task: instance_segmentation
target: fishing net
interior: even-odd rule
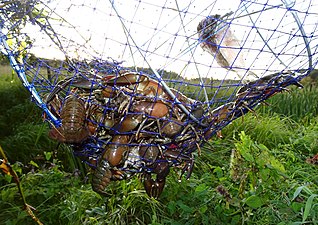
[[[100,193],[106,193],[105,188],[110,181],[126,179],[135,174],[143,174],[145,189],[150,196],[158,197],[162,191],[170,167],[180,167],[180,174],[190,178],[195,156],[200,150],[200,146],[233,120],[246,114],[261,102],[293,85],[301,87],[300,81],[314,69],[317,63],[317,16],[318,3],[310,0],[262,0],[220,1],[203,1],[199,0],[154,2],[148,0],[110,1],[70,1],[62,0],[50,1],[28,0],[18,1],[2,0],[0,6],[1,52],[9,58],[11,65],[25,86],[30,92],[33,100],[43,111],[43,115],[50,127],[49,137],[72,146],[75,154],[94,169],[92,181],[93,189]]]

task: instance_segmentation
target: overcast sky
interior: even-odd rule
[[[233,11],[230,29],[240,41],[244,51],[240,52],[245,60],[245,67],[254,70],[260,76],[276,70],[304,68],[308,68],[308,60],[307,51],[299,29],[291,13],[287,11],[281,0],[261,0],[257,1],[221,0],[212,1],[200,0],[162,0],[158,1],[150,0],[93,0],[89,1],[81,0],[61,0],[52,2],[48,6],[70,23],[61,23],[60,19],[53,21],[55,28],[67,41],[63,42],[69,56],[78,58],[97,57],[106,59],[110,57],[119,61],[124,61],[124,65],[129,66],[148,67],[148,63],[154,68],[174,71],[187,78],[198,77],[233,78],[236,74],[223,69],[216,63],[211,55],[201,49],[196,32],[197,25],[203,19],[210,15],[218,14],[223,15]],[[307,36],[315,36],[308,40],[311,48],[312,54],[316,54],[318,41],[317,34],[318,10],[318,3],[310,0],[296,0],[292,10],[296,10]],[[36,40],[34,52],[39,55],[52,58],[61,58],[64,54],[51,48],[49,40],[34,32],[34,27],[30,26],[27,30],[31,31]],[[317,56],[313,55],[313,60],[317,61]]]

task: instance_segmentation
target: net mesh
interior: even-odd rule
[[[162,183],[171,166],[181,167],[181,171],[191,177],[194,154],[200,146],[233,120],[248,112],[261,102],[292,85],[301,86],[299,82],[313,70],[317,63],[317,2],[308,0],[288,1],[269,0],[239,1],[201,1],[197,0],[156,2],[146,0],[114,1],[44,1],[32,0],[16,1],[2,0],[0,6],[1,52],[10,58],[10,62],[25,86],[30,92],[35,103],[41,107],[51,128],[49,135],[52,139],[72,145],[75,154],[97,171],[93,180],[98,191],[102,179],[118,180],[127,178],[136,173],[157,174],[157,181]]]

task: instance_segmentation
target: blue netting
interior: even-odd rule
[[[195,152],[200,150],[200,146],[233,120],[247,113],[261,102],[292,85],[300,86],[299,81],[309,74],[317,65],[317,14],[318,4],[308,0],[296,1],[278,0],[264,1],[234,1],[230,4],[220,0],[210,1],[178,1],[155,3],[146,0],[140,1],[41,1],[3,1],[0,9],[1,51],[8,56],[12,65],[37,104],[42,108],[51,128],[49,137],[73,146],[76,155],[96,170],[93,179],[93,188],[100,192],[110,180],[125,179],[136,173],[142,173],[149,177],[153,173],[157,174],[157,184],[151,183],[150,192],[155,184],[161,186],[171,166],[177,166],[190,177]],[[145,183],[146,188],[149,193],[149,184]]]

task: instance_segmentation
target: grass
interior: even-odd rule
[[[278,94],[272,98],[267,101],[272,107],[267,107],[265,106],[261,107],[260,112],[271,115],[278,114],[283,116],[288,115],[290,118],[299,122],[304,122],[310,120],[310,118],[315,118],[318,114],[317,102],[318,100],[318,90],[316,84],[315,86],[311,85],[307,85],[302,89],[291,88],[291,92],[287,92]]]
[[[318,153],[317,135],[318,131],[318,115],[314,106],[317,92],[316,88],[307,88],[277,95],[270,102],[272,106],[261,106],[256,111],[236,120],[223,130],[223,139],[214,138],[202,147],[202,155],[197,157],[192,177],[188,181],[184,179],[178,183],[178,169],[172,169],[169,176],[163,193],[159,200],[152,199],[147,196],[138,177],[123,181],[111,183],[108,188],[112,197],[104,198],[92,191],[89,182],[89,170],[81,169],[82,174],[78,174],[76,170],[81,164],[73,158],[68,147],[62,145],[56,150],[56,144],[47,138],[48,127],[41,121],[41,114],[35,106],[29,102],[29,97],[17,80],[9,76],[0,76],[0,99],[2,111],[0,115],[0,144],[5,150],[19,175],[28,203],[37,209],[36,214],[43,223],[48,224],[175,224],[275,224],[283,225],[298,224],[318,224],[318,170],[317,165],[306,163],[306,159]],[[0,224],[35,224],[21,207],[21,199],[17,192],[17,188],[8,176],[0,176]]]
[[[316,166],[304,163],[305,156],[294,152],[287,145],[274,149],[267,149],[267,154],[272,155],[268,165],[258,164],[241,158],[240,164],[235,165],[240,173],[240,179],[234,179],[229,168],[230,157],[220,165],[211,165],[215,160],[210,160],[215,156],[223,155],[222,146],[217,145],[213,157],[207,153],[198,160],[193,175],[190,180],[177,183],[177,175],[172,172],[169,178],[164,192],[159,201],[147,198],[137,177],[130,180],[121,182],[113,182],[108,189],[113,192],[112,197],[104,199],[91,191],[89,184],[83,184],[75,177],[60,170],[40,171],[35,174],[28,174],[23,180],[25,190],[33,190],[27,198],[30,202],[39,212],[39,216],[44,221],[54,218],[59,218],[59,224],[101,224],[105,223],[118,224],[238,224],[246,223],[258,225],[260,220],[265,224],[285,224],[302,221],[304,214],[304,209],[309,198],[313,196],[318,185],[315,181],[318,175]],[[307,217],[307,221],[315,221],[316,202],[315,198]],[[276,159],[285,167],[284,175],[274,167]],[[252,154],[257,160],[259,152],[254,151],[261,145],[256,143],[251,139],[247,139],[254,143]],[[241,145],[236,148],[242,148],[249,144],[245,141],[239,140],[233,143]],[[307,187],[296,196],[297,200],[293,200],[298,187]],[[257,171],[253,176],[247,168]],[[43,195],[43,199],[38,201],[36,195]],[[201,163],[210,161],[209,167]],[[240,181],[244,178],[244,186]],[[266,176],[267,172],[272,178]],[[55,224],[52,220],[49,224]],[[261,204],[257,203],[260,198]],[[18,222],[25,222],[23,219]],[[203,172],[200,168],[204,168]]]

